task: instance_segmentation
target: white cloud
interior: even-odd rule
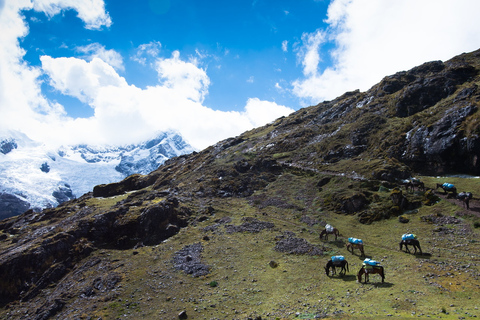
[[[60,58],[42,57],[42,66],[51,78],[52,85],[58,90],[88,103],[95,111],[93,117],[86,119],[69,119],[44,130],[45,138],[61,128],[63,137],[72,143],[100,143],[121,144],[130,143],[149,138],[156,131],[171,129],[179,131],[194,147],[203,148],[225,138],[237,135],[256,126],[264,124],[284,115],[291,113],[292,109],[271,102],[249,99],[243,112],[231,112],[215,111],[202,105],[203,98],[208,91],[209,79],[204,70],[189,62],[182,61],[178,52],[174,52],[170,59],[158,59],[157,68],[162,83],[142,89],[126,83],[125,79],[119,76],[112,67],[99,59],[94,59],[90,62],[75,58]]]
[[[77,51],[81,52],[86,54],[88,60],[93,60],[93,58],[98,58],[102,60],[116,69],[120,71],[124,71],[123,58],[119,53],[112,49],[108,50],[102,45],[98,43],[93,43],[86,46],[76,47]]]
[[[299,79],[293,83],[295,94],[314,103],[339,96],[346,91],[357,89],[366,90],[386,76],[400,71],[409,69],[424,62],[434,60],[446,60],[458,54],[475,50],[480,46],[480,20],[477,13],[480,12],[480,1],[472,0],[333,0],[329,6],[327,23],[330,27],[326,30],[318,30],[302,37],[303,45],[297,53],[302,62],[305,78]],[[318,70],[321,48],[328,41],[335,43],[334,49],[330,53],[333,65],[323,70]],[[331,36],[322,39],[323,32],[327,32]]]
[[[275,102],[265,101],[260,100],[257,98],[250,98],[247,102],[245,109],[244,114],[255,127],[263,125],[272,121],[282,116],[286,116],[295,111],[285,106],[278,106]]]
[[[246,81],[248,83],[254,83],[255,79],[254,76],[250,76]]]
[[[87,29],[99,29],[103,26],[109,27],[112,23],[109,15],[105,10],[105,5],[103,0],[81,0],[83,1],[75,0],[33,0],[33,8],[37,11],[44,12],[47,16],[52,17],[64,10],[72,9],[77,11],[79,18],[84,21]]]
[[[288,42],[289,41],[285,40],[283,41],[282,42],[282,51],[284,52],[288,52]]]
[[[171,58],[167,59],[157,59],[156,68],[160,79],[164,86],[178,92],[179,94],[196,102],[202,102],[206,94],[208,94],[208,88],[210,81],[204,69],[197,68],[196,61],[190,62],[185,62],[180,59],[180,54],[178,51],[174,51]]]
[[[131,59],[143,65],[146,65],[147,60],[158,57],[159,54],[162,46],[160,42],[156,41],[152,41],[152,42],[145,44],[140,45],[137,49],[137,50],[135,54]]]
[[[93,58],[91,62],[86,62],[85,60],[74,58],[54,58],[47,56],[41,56],[42,68],[46,74],[50,77],[50,85],[63,94],[72,96],[85,103],[89,103],[98,95],[98,91],[104,87],[113,86],[122,88],[127,86],[125,79],[119,76],[114,69],[114,68],[99,58]]]
[[[41,74],[40,70],[24,63],[22,59],[25,53],[19,44],[18,39],[23,37],[28,33],[28,29],[19,13],[22,10],[27,10],[32,8],[32,3],[27,0],[20,0],[16,1],[6,1],[2,3],[3,7],[0,10],[0,56],[0,128],[5,129],[13,129],[18,130],[22,127],[31,127],[35,121],[44,120],[50,117],[56,117],[64,113],[58,105],[48,103],[43,97],[40,90],[40,85],[38,78]]]
[[[299,48],[299,54],[302,58],[303,72],[305,76],[317,76],[317,71],[318,65],[321,59],[319,53],[320,46],[325,40],[325,33],[319,30],[311,34],[305,33],[302,36],[303,46]]]

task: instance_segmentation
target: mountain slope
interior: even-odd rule
[[[47,207],[54,207],[63,202],[80,196],[92,190],[95,185],[118,181],[134,173],[147,173],[153,171],[167,159],[176,156],[192,152],[193,148],[187,144],[179,135],[173,132],[168,132],[157,135],[154,139],[135,145],[119,146],[89,146],[85,145],[67,146],[53,150],[33,141],[21,133],[9,132],[0,142],[0,198],[0,217],[4,218],[22,213],[30,208],[37,211]]]
[[[32,211],[1,221],[0,296],[5,308],[0,314],[5,319],[89,318],[172,319],[178,318],[241,319],[381,318],[390,317],[438,317],[449,319],[477,315],[480,283],[480,253],[478,246],[480,219],[478,197],[480,190],[478,179],[464,177],[479,174],[479,116],[480,50],[442,62],[433,62],[387,77],[366,92],[350,92],[336,99],[303,109],[272,123],[218,143],[204,150],[170,159],[147,175],[134,174],[118,182],[96,186],[91,193],[38,213]],[[350,236],[364,239],[366,256],[382,263],[386,271],[385,283],[371,274],[369,284],[356,283],[356,274],[364,259],[357,251],[350,253],[344,248]],[[435,191],[437,183],[449,182],[475,195],[469,211],[441,190]],[[330,256],[341,254],[350,262],[350,269],[344,277],[327,277],[323,268]],[[423,255],[414,255],[399,251],[401,235],[407,232],[415,233],[420,239]],[[428,189],[407,191],[402,187],[403,179],[419,174]],[[328,222],[340,230],[339,239],[319,239],[319,233]],[[455,177],[439,176],[446,173],[462,173]]]

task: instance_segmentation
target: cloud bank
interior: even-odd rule
[[[480,11],[480,1],[472,0],[335,0],[330,3],[328,10],[327,29],[319,29],[314,32],[302,34],[302,46],[297,48],[297,54],[303,68],[304,77],[293,82],[293,92],[299,97],[304,99],[309,103],[316,103],[337,97],[347,91],[358,89],[367,90],[385,76],[409,69],[430,60],[446,60],[463,52],[469,52],[480,48],[480,21],[477,16]],[[322,68],[322,59],[332,59],[332,65]]]
[[[117,52],[97,43],[76,49],[83,57],[53,57],[45,55],[40,57],[41,67],[31,67],[22,59],[25,54],[18,40],[28,34],[28,28],[21,13],[22,9],[40,11],[51,17],[65,10],[75,9],[87,29],[99,29],[110,26],[112,22],[105,8],[103,0],[19,0],[6,2],[0,13],[0,29],[9,31],[0,34],[0,40],[4,45],[0,47],[0,95],[1,129],[22,131],[34,139],[55,145],[84,143],[95,144],[128,144],[151,138],[154,133],[169,130],[178,131],[192,146],[201,149],[228,137],[234,136],[288,114],[295,110],[274,103],[253,98],[248,100],[242,112],[227,112],[214,110],[203,105],[210,83],[210,79],[198,60],[191,58],[183,60],[179,51],[174,51],[170,58],[159,57],[160,41],[139,46],[137,54],[130,58],[142,64],[153,57],[155,61],[151,65],[158,74],[158,83],[143,89],[129,83],[117,71],[124,71],[123,57]],[[93,108],[95,114],[89,118],[72,118],[67,115],[63,106],[48,100],[41,92],[42,81],[47,81],[50,86],[61,93],[75,98]]]

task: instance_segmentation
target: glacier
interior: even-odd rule
[[[95,185],[117,182],[134,173],[147,174],[156,169],[168,159],[177,156],[197,151],[185,141],[179,133],[171,131],[156,134],[153,138],[138,144],[119,146],[82,145],[64,146],[52,149],[41,143],[34,141],[22,133],[10,131],[6,133],[0,133],[0,219],[19,214],[28,209],[38,211],[44,208],[54,207],[67,200],[75,198],[93,190]]]

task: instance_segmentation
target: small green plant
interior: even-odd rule
[[[209,284],[210,287],[217,287],[218,285],[217,281],[211,281]]]

